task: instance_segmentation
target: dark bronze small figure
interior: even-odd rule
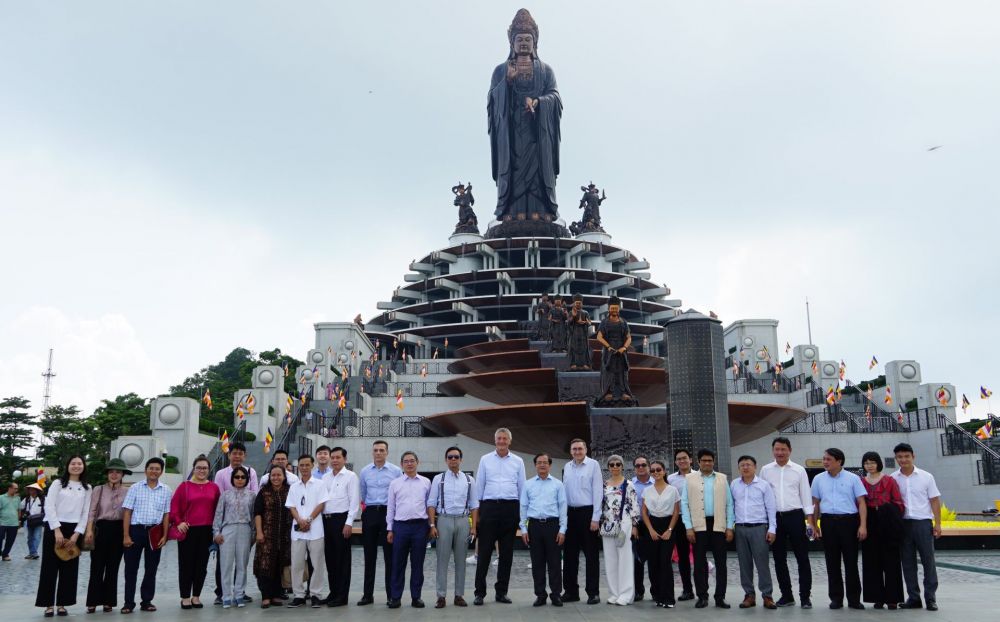
[[[458,221],[455,228],[454,233],[479,233],[478,224],[478,220],[472,208],[475,202],[472,192],[472,185],[470,181],[467,186],[460,183],[455,186],[451,189],[455,197],[453,204],[459,208],[458,217]]]
[[[601,205],[607,198],[605,191],[599,191],[597,187],[591,182],[588,186],[581,186],[581,189],[584,193],[580,201],[579,208],[584,210],[583,215],[580,221],[571,224],[570,229],[575,235],[588,232],[605,232],[602,227],[600,209]]]

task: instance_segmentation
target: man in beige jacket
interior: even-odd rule
[[[699,470],[693,471],[686,476],[681,498],[682,519],[686,528],[688,541],[694,545],[694,580],[697,598],[695,608],[705,608],[708,603],[708,573],[707,552],[711,549],[716,567],[716,586],[714,597],[716,607],[727,609],[731,607],[725,600],[727,573],[726,565],[727,553],[727,543],[733,541],[735,520],[734,503],[726,475],[714,471],[715,453],[708,449],[700,449],[697,454]]]

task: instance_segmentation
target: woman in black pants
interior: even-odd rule
[[[193,461],[191,478],[178,486],[171,499],[170,516],[171,523],[182,536],[178,543],[179,589],[182,609],[202,608],[200,596],[207,573],[210,547],[212,542],[212,523],[220,494],[219,488],[209,479],[211,462],[202,454]]]
[[[127,490],[122,484],[123,476],[132,473],[120,459],[111,459],[105,468],[108,480],[106,484],[94,488],[92,493],[86,530],[84,539],[91,548],[90,576],[86,601],[87,613],[94,613],[98,606],[102,606],[105,613],[112,611],[117,605],[117,591],[119,570],[123,555],[123,510],[122,506]]]
[[[45,607],[45,617],[51,617],[55,614],[54,607],[58,608],[58,616],[69,615],[65,607],[76,604],[79,558],[75,557],[63,562],[56,554],[56,548],[71,548],[77,546],[77,542],[85,530],[90,503],[91,487],[86,483],[86,465],[82,456],[74,455],[69,458],[60,477],[54,481],[47,496],[46,511],[47,528],[44,535],[42,560],[35,603],[36,607]]]
[[[666,479],[667,471],[664,462],[655,460],[650,463],[650,473],[654,482],[643,491],[642,518],[644,529],[639,531],[646,541],[650,570],[651,584],[650,593],[658,607],[672,608],[676,605],[671,558],[673,549],[673,532],[680,517],[680,495],[676,488],[669,484]]]

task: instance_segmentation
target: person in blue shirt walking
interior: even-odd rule
[[[550,476],[552,458],[543,452],[535,456],[534,461],[537,475],[526,481],[520,496],[520,527],[522,540],[530,550],[534,588],[536,599],[532,605],[537,607],[546,605],[546,572],[547,570],[551,602],[556,607],[562,607],[561,592],[560,547],[564,544],[568,520],[568,508],[565,487],[561,481]]]
[[[865,608],[861,601],[861,585],[858,566],[859,543],[867,537],[867,510],[865,500],[867,494],[863,484],[858,476],[844,469],[845,455],[839,448],[829,448],[824,452],[823,463],[825,471],[814,478],[811,488],[814,506],[815,537],[822,539],[827,567],[830,609],[842,609],[845,592],[845,578],[847,600],[849,608],[861,610]],[[844,576],[841,575],[841,560],[844,564]],[[822,518],[822,525],[817,521]]]
[[[387,514],[388,490],[390,482],[402,475],[402,470],[397,466],[387,461],[388,451],[388,443],[383,440],[375,440],[372,446],[373,462],[363,468],[358,474],[359,480],[360,497],[364,507],[362,514],[362,540],[365,564],[362,599],[357,602],[358,606],[373,604],[375,576],[379,545],[383,550],[384,577],[387,601],[391,599],[392,544],[387,541]]]
[[[715,453],[708,449],[700,449],[697,454],[699,469],[688,474],[685,479],[681,497],[682,518],[689,543],[694,544],[694,580],[697,597],[696,608],[708,607],[708,574],[707,551],[711,551],[714,557],[716,581],[714,597],[716,607],[729,609],[730,605],[725,600],[727,584],[727,543],[733,541],[735,520],[733,498],[725,474],[714,472]]]

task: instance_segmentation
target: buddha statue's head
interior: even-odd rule
[[[538,28],[536,23],[527,9],[520,9],[516,14],[512,23],[508,30],[508,36],[511,48],[510,57],[528,55],[534,58],[536,54],[538,38]]]

